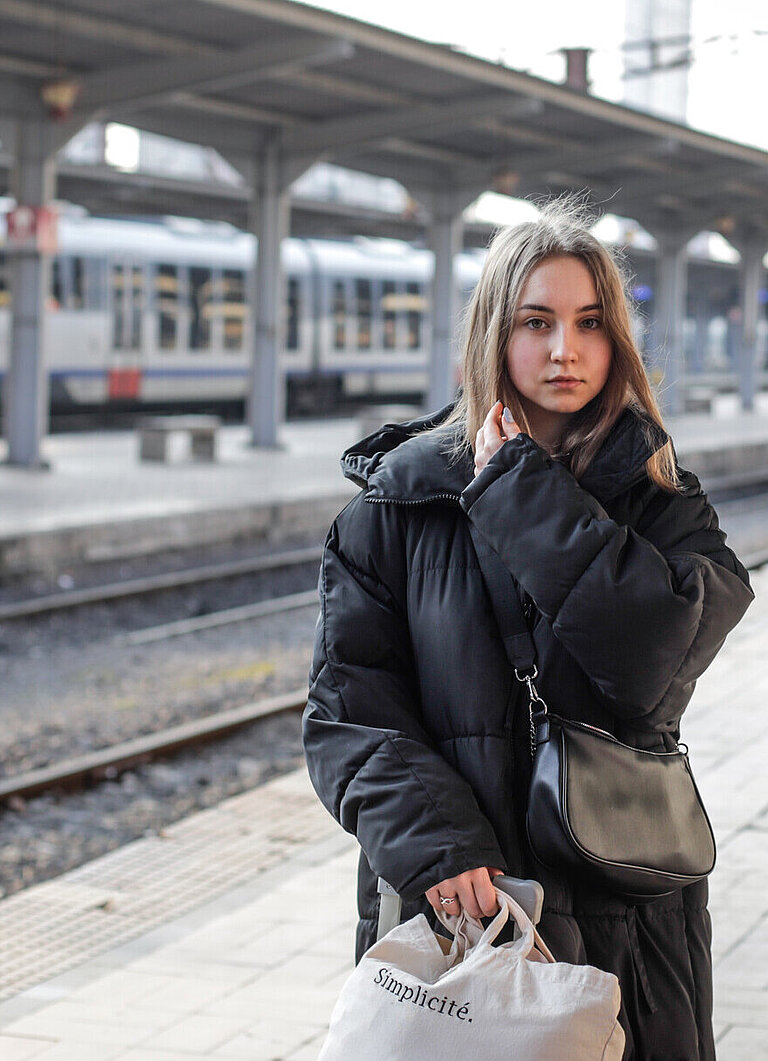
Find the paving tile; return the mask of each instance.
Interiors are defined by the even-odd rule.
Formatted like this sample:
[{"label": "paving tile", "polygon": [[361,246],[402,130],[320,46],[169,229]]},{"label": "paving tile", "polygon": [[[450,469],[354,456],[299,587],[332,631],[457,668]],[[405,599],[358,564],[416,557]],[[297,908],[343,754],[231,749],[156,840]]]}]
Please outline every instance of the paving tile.
[{"label": "paving tile", "polygon": [[135,1011],[146,1014],[157,1011],[170,1014],[185,1013],[192,1013],[218,998],[225,996],[233,990],[231,983],[223,983],[210,979],[198,979],[191,977],[178,977],[169,984],[156,991],[145,994],[135,1001]]},{"label": "paving tile", "polygon": [[221,998],[207,1006],[202,1012],[208,1015],[220,1017],[231,1016],[241,1017],[245,1023],[250,1024],[262,1021],[278,1027],[281,1021],[294,1019],[300,1004],[301,1013],[321,1023],[329,1016],[336,995],[325,988],[288,987],[284,984],[276,985],[264,980]]},{"label": "paving tile", "polygon": [[275,968],[268,974],[270,982],[278,987],[303,987],[322,986],[332,977],[347,967],[349,963],[345,960],[324,955],[318,956],[301,953]]},{"label": "paving tile", "polygon": [[72,1000],[84,1003],[91,1001],[97,1003],[108,1001],[112,1005],[128,1005],[144,995],[161,990],[174,981],[172,977],[151,971],[138,970],[133,966],[129,969],[122,969],[107,973],[91,983],[81,987],[70,996]]},{"label": "paving tile", "polygon": [[718,1043],[718,1061],[768,1061],[768,1037],[763,1029],[742,1027],[731,1027]]},{"label": "paving tile", "polygon": [[224,1061],[230,1059],[234,1061],[283,1061],[286,1055],[285,1044],[266,1038],[256,1036],[242,1035],[224,1044],[212,1052],[207,1056]]},{"label": "paving tile", "polygon": [[717,982],[732,985],[747,989],[765,990],[768,1003],[768,939],[764,933],[755,933],[734,949],[716,965]]},{"label": "paving tile", "polygon": [[[45,1008],[43,1015],[44,1019],[49,1022],[61,1021],[66,1024],[70,1022],[87,1024],[115,1025],[129,1028],[146,1029],[146,1034],[168,1023],[172,1017],[150,1011],[140,1011],[135,1004],[125,1006],[118,999],[113,1005],[106,995],[100,1001],[90,1000],[81,1002],[76,994],[70,1000],[58,1002]],[[30,1017],[30,1024],[35,1019]]]},{"label": "paving tile", "polygon": [[323,1034],[315,1037],[307,1043],[300,1047],[295,1051],[286,1054],[286,1061],[317,1061],[318,1055],[325,1039],[325,1032]]},{"label": "paving tile", "polygon": [[[111,1047],[104,1043],[66,1042],[57,1044],[47,1049],[41,1055],[34,1055],[41,1061],[114,1061],[121,1053],[122,1047],[116,1045]],[[3,1061],[7,1060],[3,1056]]]},{"label": "paving tile", "polygon": [[715,1043],[717,1044],[727,1031],[730,1029],[731,1025],[723,1021],[715,1019],[713,1021],[713,1030]]},{"label": "paving tile", "polygon": [[52,1044],[47,1040],[17,1037],[10,1035],[0,1034],[0,1058],[4,1061],[26,1061],[38,1056]]},{"label": "paving tile", "polygon": [[61,1043],[86,1043],[103,1044],[107,1046],[131,1045],[147,1037],[147,1031],[140,1027],[132,1027],[128,1025],[95,1021],[79,1021],[48,1018],[46,1009],[8,1025],[4,1032],[12,1035],[38,1037]]},{"label": "paving tile", "polygon": [[240,965],[227,961],[228,953],[219,954],[214,957],[208,956],[201,962],[199,958],[183,957],[176,952],[170,953],[168,949],[164,949],[131,963],[131,975],[138,980],[151,980],[154,975],[165,984],[171,981],[193,977],[203,980],[209,980],[234,988],[247,982],[258,974],[259,969],[252,972]]},{"label": "paving tile", "polygon": [[[132,1048],[117,1054],[113,1061],[190,1061],[196,1057],[202,1057],[207,1055],[191,1053],[187,1051],[183,1052],[168,1051],[162,1050],[149,1050],[142,1048]],[[74,1057],[72,1061],[77,1061]]]},{"label": "paving tile", "polygon": [[242,1019],[209,1015],[193,1015],[184,1018],[158,1034],[146,1038],[142,1044],[146,1049],[188,1052],[199,1054],[206,1054],[238,1033],[248,1022]]},{"label": "paving tile", "polygon": [[[260,1027],[247,1030],[220,1046],[209,1054],[212,1058],[253,1061],[282,1061],[295,1052],[314,1042],[323,1042],[326,1029],[315,1026],[294,1025],[291,1027],[285,1026],[281,1029],[282,1035],[278,1034],[278,1029],[271,1030]],[[319,1045],[315,1052],[315,1060],[319,1051]]]}]

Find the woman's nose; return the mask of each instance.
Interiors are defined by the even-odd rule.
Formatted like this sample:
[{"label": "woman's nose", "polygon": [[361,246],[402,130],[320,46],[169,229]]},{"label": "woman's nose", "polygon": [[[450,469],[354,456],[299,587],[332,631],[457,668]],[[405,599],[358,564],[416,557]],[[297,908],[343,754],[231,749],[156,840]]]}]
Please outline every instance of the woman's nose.
[{"label": "woman's nose", "polygon": [[557,363],[569,362],[574,360],[578,357],[577,348],[577,337],[568,329],[557,329],[553,334],[553,341],[550,355],[552,360]]}]

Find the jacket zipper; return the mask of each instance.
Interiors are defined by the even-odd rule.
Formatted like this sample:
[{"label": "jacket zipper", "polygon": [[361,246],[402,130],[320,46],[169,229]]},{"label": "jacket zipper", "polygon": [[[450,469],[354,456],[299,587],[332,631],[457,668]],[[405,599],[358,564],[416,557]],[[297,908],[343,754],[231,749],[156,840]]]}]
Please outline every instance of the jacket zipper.
[{"label": "jacket zipper", "polygon": [[449,493],[441,493],[422,499],[406,499],[394,498],[372,497],[366,496],[364,500],[368,503],[387,503],[399,505],[410,505],[414,506],[428,504],[434,501],[441,500],[448,500],[457,503],[460,499],[460,495]]},{"label": "jacket zipper", "polygon": [[[630,751],[645,754],[657,756],[665,756],[686,755],[678,743],[674,749],[665,749],[662,751],[640,748],[625,744],[609,732],[591,724],[575,720],[561,719],[561,721],[565,722],[570,726],[586,730],[619,746]],[[554,715],[557,719],[561,716]]]}]

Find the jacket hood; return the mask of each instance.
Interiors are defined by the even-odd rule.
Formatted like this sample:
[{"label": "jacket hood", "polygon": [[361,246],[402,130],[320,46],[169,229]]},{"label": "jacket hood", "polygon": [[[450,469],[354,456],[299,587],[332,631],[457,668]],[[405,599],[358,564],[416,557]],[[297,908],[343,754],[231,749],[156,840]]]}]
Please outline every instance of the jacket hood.
[{"label": "jacket hood", "polygon": [[[465,449],[456,454],[456,444],[462,433],[462,424],[444,424],[455,406],[451,404],[436,412],[401,424],[386,424],[345,451],[340,461],[344,475],[366,491],[368,497],[395,502],[413,503],[457,499],[473,478],[474,471],[472,453]],[[608,500],[644,474],[646,460],[670,440],[666,432],[637,410],[628,407],[620,416],[580,482],[583,487],[601,500]]]},{"label": "jacket hood", "polygon": [[454,406],[450,404],[437,412],[400,424],[386,424],[348,449],[341,458],[341,466],[345,476],[364,489],[371,496],[394,501],[414,502],[444,498],[446,494],[458,497],[473,476],[473,459],[468,451],[457,459],[453,451],[461,429],[461,424],[444,425]]}]

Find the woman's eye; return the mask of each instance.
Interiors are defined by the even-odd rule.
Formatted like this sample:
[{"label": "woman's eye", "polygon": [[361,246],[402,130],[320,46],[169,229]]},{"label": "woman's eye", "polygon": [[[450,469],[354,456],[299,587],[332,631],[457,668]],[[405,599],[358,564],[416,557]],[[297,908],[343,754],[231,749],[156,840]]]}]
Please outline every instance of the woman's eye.
[{"label": "woman's eye", "polygon": [[581,325],[588,330],[596,330],[602,326],[602,321],[598,318],[594,317],[590,317],[583,320]]},{"label": "woman's eye", "polygon": [[541,330],[547,326],[547,322],[541,318],[531,318],[526,321],[526,326],[533,330]]}]

